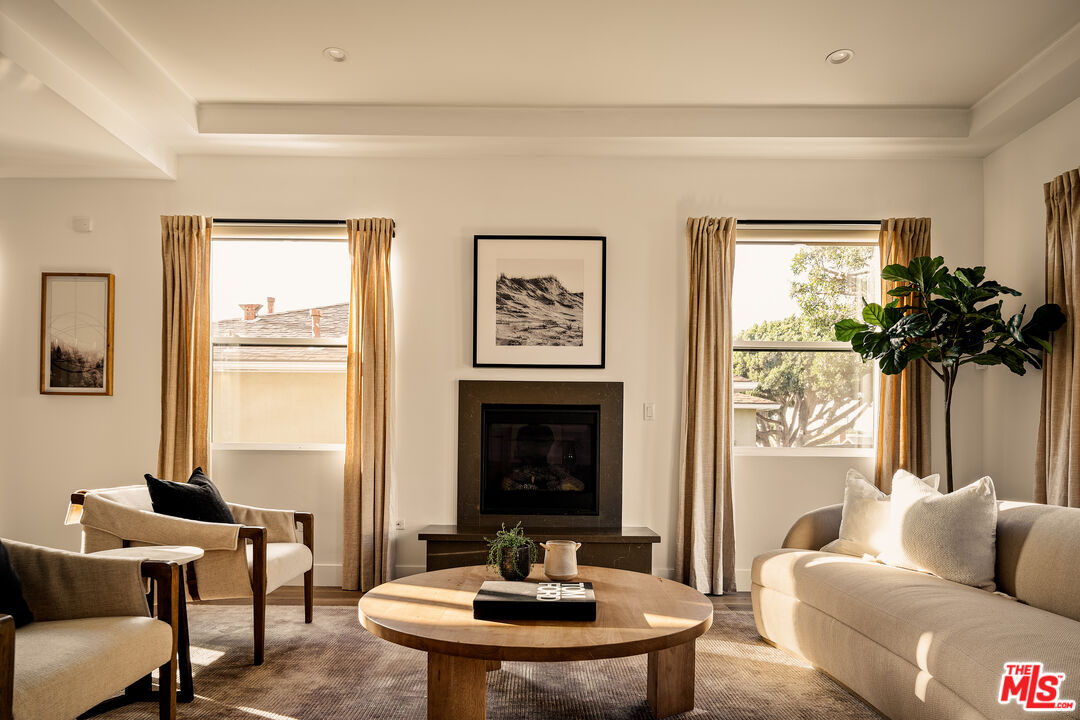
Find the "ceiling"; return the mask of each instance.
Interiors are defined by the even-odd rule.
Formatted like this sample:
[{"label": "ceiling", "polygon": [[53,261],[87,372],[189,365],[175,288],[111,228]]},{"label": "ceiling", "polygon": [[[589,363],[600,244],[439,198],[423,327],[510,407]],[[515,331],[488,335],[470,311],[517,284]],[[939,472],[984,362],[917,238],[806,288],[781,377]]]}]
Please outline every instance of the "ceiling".
[{"label": "ceiling", "polygon": [[[102,0],[104,6],[190,95],[201,101],[303,101],[415,105],[545,106],[784,105],[900,105],[968,107],[1080,20],[1080,3],[1075,0],[907,0],[898,3],[879,0],[728,0],[549,0],[533,3],[486,0],[357,2],[353,0],[298,2],[294,0]],[[826,54],[838,48],[855,48],[856,60],[840,67],[823,62]],[[327,46],[339,46],[352,54],[345,63],[329,63],[320,53]]]},{"label": "ceiling", "polygon": [[[910,0],[900,3],[877,0],[589,0],[525,4],[491,0],[364,2],[348,0],[0,0],[0,176],[174,176],[178,153],[223,153],[371,155],[481,153],[808,156],[825,157],[984,155],[1080,95],[1080,3],[1075,0]],[[855,58],[845,65],[829,65],[824,55],[838,48],[854,48]],[[327,45],[347,50],[348,61],[333,64],[321,55]]]}]

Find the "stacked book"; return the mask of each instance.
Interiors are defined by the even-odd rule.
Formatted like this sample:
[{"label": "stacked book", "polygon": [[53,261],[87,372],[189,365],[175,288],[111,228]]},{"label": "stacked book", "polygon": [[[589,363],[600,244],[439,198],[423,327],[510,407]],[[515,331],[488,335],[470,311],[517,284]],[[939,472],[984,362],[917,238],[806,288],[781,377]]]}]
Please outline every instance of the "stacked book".
[{"label": "stacked book", "polygon": [[474,618],[482,620],[544,620],[567,621],[596,621],[596,600],[591,582],[527,582],[485,581],[473,601]]}]

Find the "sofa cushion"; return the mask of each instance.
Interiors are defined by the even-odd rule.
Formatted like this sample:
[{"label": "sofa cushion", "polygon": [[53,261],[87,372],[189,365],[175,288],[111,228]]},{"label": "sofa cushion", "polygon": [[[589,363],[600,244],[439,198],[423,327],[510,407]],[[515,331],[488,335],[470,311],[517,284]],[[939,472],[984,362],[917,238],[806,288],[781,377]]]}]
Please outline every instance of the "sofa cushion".
[{"label": "sofa cushion", "polygon": [[1080,539],[1080,509],[1018,502],[1001,502],[998,511],[996,579],[999,589],[1030,605],[1080,621]]},{"label": "sofa cushion", "polygon": [[144,476],[155,513],[203,522],[231,524],[235,523],[232,513],[216,487],[200,468],[196,468],[187,482],[174,482],[157,478],[149,474]]},{"label": "sofa cushion", "polygon": [[33,614],[26,601],[23,594],[22,584],[12,563],[6,548],[0,539],[0,613],[11,615],[17,629],[31,622],[34,618]]},{"label": "sofa cushion", "polygon": [[922,670],[991,718],[1000,712],[995,698],[1006,662],[1041,661],[1048,672],[1065,672],[1068,678],[1062,691],[1067,699],[1080,699],[1080,622],[1034,608],[1007,598],[925,574],[847,556],[802,550],[776,550],[756,557],[752,569],[752,583],[792,596],[834,618]]},{"label": "sofa cushion", "polygon": [[147,617],[106,617],[32,623],[16,631],[13,711],[18,720],[55,720],[59,718],[72,718],[100,702],[120,692],[128,685],[168,661],[172,650],[172,630],[166,623]]},{"label": "sofa cushion", "polygon": [[953,492],[942,494],[910,475],[903,476],[895,476],[891,499],[889,543],[879,559],[891,565],[930,572],[945,579],[991,591],[995,590],[995,539],[997,516],[995,489],[991,478],[987,476]]},{"label": "sofa cushion", "polygon": [[[849,469],[846,476],[841,523],[837,539],[820,548],[820,550],[857,556],[868,555],[875,557],[886,550],[890,535],[890,496],[871,484],[857,471]],[[914,482],[921,483],[935,491],[939,485],[940,477],[937,473],[922,479],[902,469],[897,469],[892,481],[893,487],[909,478]]]},{"label": "sofa cushion", "polygon": [[[299,543],[280,543],[272,542],[267,544],[267,592],[271,592],[275,589],[296,578],[312,568],[313,562],[312,554],[307,546]],[[247,551],[249,574],[252,566],[253,551],[252,546],[248,544]]]}]

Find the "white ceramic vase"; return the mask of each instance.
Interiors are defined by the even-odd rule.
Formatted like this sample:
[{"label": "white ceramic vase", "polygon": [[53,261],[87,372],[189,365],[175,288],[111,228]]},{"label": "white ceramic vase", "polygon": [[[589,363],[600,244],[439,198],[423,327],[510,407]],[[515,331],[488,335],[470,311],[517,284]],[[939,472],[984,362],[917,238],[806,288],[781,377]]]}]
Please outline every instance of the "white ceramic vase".
[{"label": "white ceramic vase", "polygon": [[545,550],[544,567],[544,573],[549,579],[557,581],[566,581],[574,579],[578,573],[576,552],[581,547],[581,543],[569,540],[552,540],[539,545]]}]

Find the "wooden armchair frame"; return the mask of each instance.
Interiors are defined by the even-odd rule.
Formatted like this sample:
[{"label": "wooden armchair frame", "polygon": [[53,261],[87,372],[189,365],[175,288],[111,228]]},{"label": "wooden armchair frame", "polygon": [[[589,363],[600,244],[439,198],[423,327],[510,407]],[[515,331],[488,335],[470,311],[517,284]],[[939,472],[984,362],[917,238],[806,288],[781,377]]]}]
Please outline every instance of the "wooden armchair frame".
[{"label": "wooden armchair frame", "polygon": [[[251,576],[253,615],[254,665],[260,665],[264,662],[267,573],[267,531],[265,527],[240,525],[239,540],[252,543],[252,572]],[[312,554],[312,567],[304,573],[304,601],[305,623],[313,622],[314,556],[314,517],[311,512],[293,512],[295,520],[302,527],[302,542]],[[193,600],[199,601],[197,582],[192,573],[187,572],[187,589]],[[71,495],[70,502],[75,505],[82,505],[88,490],[79,490]],[[130,539],[122,539],[124,547],[130,546]]]},{"label": "wooden armchair frame", "polygon": [[[176,679],[179,619],[178,615],[179,565],[173,562],[143,561],[141,568],[142,576],[152,581],[157,599],[155,617],[171,626],[172,646],[169,662],[159,667],[159,689],[158,694],[159,720],[175,720],[177,705],[177,683]],[[0,614],[0,720],[13,720],[14,663],[15,657],[15,623],[10,615]],[[149,680],[149,673],[144,680]]]}]

